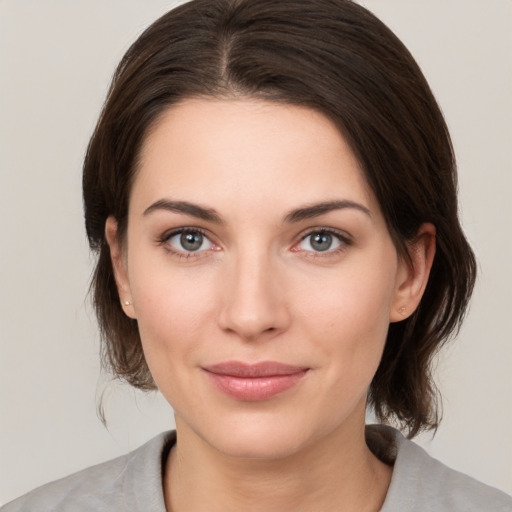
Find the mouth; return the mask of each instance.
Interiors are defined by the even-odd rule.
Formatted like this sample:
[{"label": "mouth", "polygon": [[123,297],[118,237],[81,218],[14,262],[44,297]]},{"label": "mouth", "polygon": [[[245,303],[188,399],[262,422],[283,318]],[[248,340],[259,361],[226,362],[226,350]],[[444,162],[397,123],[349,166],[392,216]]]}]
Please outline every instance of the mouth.
[{"label": "mouth", "polygon": [[260,401],[267,400],[290,389],[300,382],[309,370],[309,368],[293,366],[271,361],[267,361],[254,364],[248,364],[236,361],[230,361],[202,368],[218,390],[231,397],[243,401]]}]

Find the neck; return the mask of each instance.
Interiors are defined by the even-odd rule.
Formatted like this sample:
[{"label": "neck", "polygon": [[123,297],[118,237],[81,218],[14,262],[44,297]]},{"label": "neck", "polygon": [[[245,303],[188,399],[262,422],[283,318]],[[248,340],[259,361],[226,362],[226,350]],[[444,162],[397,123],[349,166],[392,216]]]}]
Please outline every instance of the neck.
[{"label": "neck", "polygon": [[253,512],[265,511],[298,512],[314,510],[323,511],[337,510],[341,512],[350,510],[367,511],[378,511],[383,503],[391,477],[392,469],[378,460],[367,447],[364,436],[364,420],[360,428],[347,435],[346,429],[334,432],[321,440],[288,457],[274,460],[246,459],[235,458],[218,451],[181,424],[177,418],[178,443],[171,452],[167,462],[164,482],[166,505],[169,512],[196,511],[227,512],[243,510]]}]

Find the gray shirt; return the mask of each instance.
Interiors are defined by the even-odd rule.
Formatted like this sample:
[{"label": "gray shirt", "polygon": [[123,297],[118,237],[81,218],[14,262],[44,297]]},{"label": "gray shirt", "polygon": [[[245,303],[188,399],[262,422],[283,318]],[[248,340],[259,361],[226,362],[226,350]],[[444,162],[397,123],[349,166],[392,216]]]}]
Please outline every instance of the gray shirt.
[{"label": "gray shirt", "polygon": [[[168,454],[176,439],[174,431],[161,434],[129,454],[84,470],[62,479],[42,486],[2,507],[0,512],[68,512],[72,511],[89,512],[165,512],[162,481],[162,468]],[[390,427],[372,426],[367,428],[367,442],[373,452],[383,460],[394,463],[392,480],[381,512],[512,512],[512,497],[449,468],[432,458],[421,448]]]}]

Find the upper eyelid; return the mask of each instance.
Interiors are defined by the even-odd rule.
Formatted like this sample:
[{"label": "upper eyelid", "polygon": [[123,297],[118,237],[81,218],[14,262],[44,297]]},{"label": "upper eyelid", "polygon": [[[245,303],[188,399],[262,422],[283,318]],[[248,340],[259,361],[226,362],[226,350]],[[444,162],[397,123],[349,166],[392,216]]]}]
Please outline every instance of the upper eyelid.
[{"label": "upper eyelid", "polygon": [[322,227],[317,227],[315,228],[310,228],[301,234],[299,240],[303,240],[307,237],[313,234],[318,233],[327,233],[336,236],[345,241],[352,241],[352,236],[345,231],[334,228]]},{"label": "upper eyelid", "polygon": [[211,241],[211,235],[207,231],[202,228],[197,227],[193,226],[183,226],[185,227],[173,228],[168,230],[163,233],[159,238],[162,242],[174,236],[183,233],[192,232],[197,232],[201,234],[207,238]]}]

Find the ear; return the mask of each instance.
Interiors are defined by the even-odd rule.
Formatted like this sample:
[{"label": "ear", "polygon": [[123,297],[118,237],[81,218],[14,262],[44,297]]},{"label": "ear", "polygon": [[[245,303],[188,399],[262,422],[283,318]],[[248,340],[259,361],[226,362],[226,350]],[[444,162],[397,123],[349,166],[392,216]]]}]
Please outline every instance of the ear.
[{"label": "ear", "polygon": [[126,258],[122,248],[118,233],[118,224],[116,220],[113,216],[108,216],[105,226],[105,237],[110,249],[110,255],[115,279],[119,296],[123,310],[128,317],[135,319],[136,317],[134,308],[132,303],[132,299],[127,270]]},{"label": "ear", "polygon": [[435,253],[436,245],[436,230],[434,225],[430,223],[424,223],[420,227],[416,236],[408,245],[408,251],[410,258],[400,257],[392,306],[390,313],[390,322],[395,322],[403,320],[413,314],[420,302],[427,284]]}]

